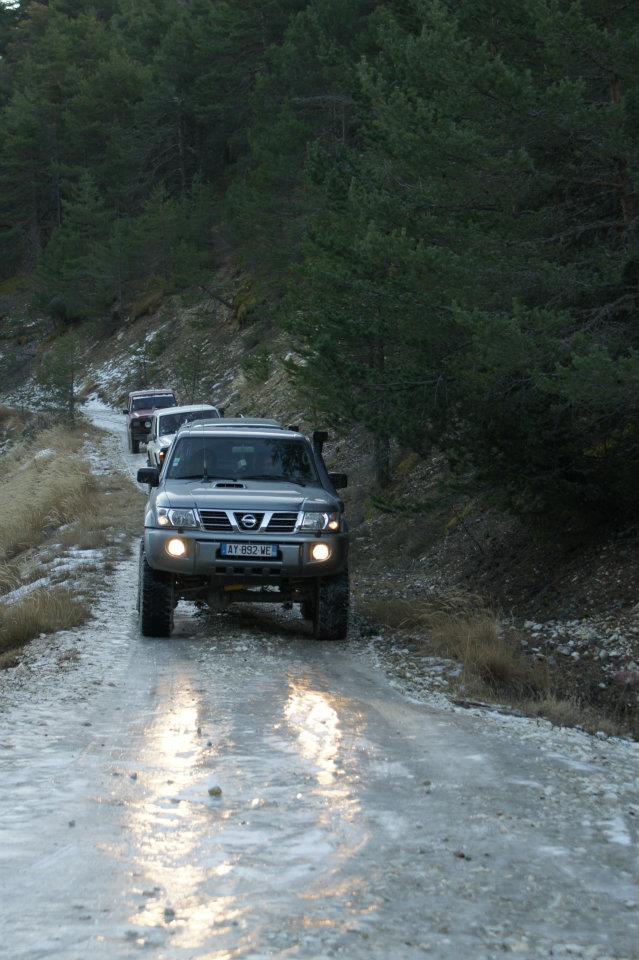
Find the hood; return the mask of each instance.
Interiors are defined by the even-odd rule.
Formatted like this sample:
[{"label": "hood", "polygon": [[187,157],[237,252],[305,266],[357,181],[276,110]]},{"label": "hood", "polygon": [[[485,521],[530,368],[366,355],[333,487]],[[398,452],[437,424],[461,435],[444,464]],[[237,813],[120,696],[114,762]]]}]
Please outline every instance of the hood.
[{"label": "hood", "polygon": [[137,410],[128,415],[133,419],[140,419],[151,418],[154,412],[155,412],[155,408],[147,408],[149,409]]},{"label": "hood", "polygon": [[298,512],[303,509],[309,511],[334,511],[339,509],[339,500],[321,486],[303,487],[293,483],[275,482],[269,485],[261,481],[244,481],[244,488],[215,487],[213,482],[166,480],[157,493],[157,506],[166,507],[186,507],[207,509]]}]

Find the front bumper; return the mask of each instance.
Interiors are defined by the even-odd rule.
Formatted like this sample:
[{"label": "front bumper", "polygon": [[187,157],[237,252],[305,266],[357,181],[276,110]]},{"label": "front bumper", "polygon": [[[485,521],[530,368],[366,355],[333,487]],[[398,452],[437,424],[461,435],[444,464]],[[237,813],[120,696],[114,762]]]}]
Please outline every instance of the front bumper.
[{"label": "front bumper", "polygon": [[[348,549],[348,534],[335,534],[328,536],[286,535],[266,535],[208,534],[198,530],[179,532],[174,530],[147,528],[145,532],[145,551],[149,565],[154,569],[187,576],[232,577],[240,583],[244,577],[251,579],[257,577],[281,579],[314,578],[339,573],[346,568]],[[275,544],[278,548],[278,559],[220,557],[220,547],[221,543],[248,543]],[[172,558],[166,551],[166,543],[176,536],[183,540],[187,548],[184,557]],[[327,543],[331,549],[331,556],[325,561],[313,560],[310,549],[318,542]]]}]

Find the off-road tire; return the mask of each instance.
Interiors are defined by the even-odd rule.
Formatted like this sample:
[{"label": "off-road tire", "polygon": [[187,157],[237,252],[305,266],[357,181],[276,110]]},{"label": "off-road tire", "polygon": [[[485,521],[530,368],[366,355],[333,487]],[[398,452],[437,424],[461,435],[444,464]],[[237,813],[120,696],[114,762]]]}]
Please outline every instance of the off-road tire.
[{"label": "off-road tire", "polygon": [[174,623],[175,589],[173,579],[168,575],[154,571],[147,562],[143,551],[141,549],[139,567],[138,603],[139,626],[143,636],[162,637],[167,637],[171,635]]},{"label": "off-road tire", "polygon": [[322,641],[332,641],[341,640],[347,637],[349,609],[349,579],[347,571],[335,576],[320,579],[317,584],[313,628],[313,633],[315,638]]},{"label": "off-road tire", "polygon": [[139,454],[139,441],[131,436],[129,438],[129,447],[132,454]]}]

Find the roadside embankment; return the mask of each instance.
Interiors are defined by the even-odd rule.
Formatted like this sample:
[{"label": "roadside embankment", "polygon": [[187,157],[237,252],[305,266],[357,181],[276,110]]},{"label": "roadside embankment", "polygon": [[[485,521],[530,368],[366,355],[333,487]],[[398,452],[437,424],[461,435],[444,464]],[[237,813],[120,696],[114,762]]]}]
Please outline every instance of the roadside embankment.
[{"label": "roadside embankment", "polygon": [[0,667],[16,666],[23,646],[38,636],[76,627],[91,616],[92,595],[112,568],[114,560],[128,554],[131,533],[139,526],[142,495],[129,480],[111,469],[100,432],[81,423],[73,428],[61,425],[16,436],[1,458],[0,501]]}]

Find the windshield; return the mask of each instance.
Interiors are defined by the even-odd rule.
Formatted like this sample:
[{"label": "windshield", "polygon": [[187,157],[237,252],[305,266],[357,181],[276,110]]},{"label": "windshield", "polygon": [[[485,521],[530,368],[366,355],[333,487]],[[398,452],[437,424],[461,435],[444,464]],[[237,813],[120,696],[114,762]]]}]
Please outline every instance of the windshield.
[{"label": "windshield", "polygon": [[177,405],[176,404],[174,395],[158,396],[150,395],[152,396],[136,397],[132,398],[131,403],[131,410],[136,411],[157,408],[164,408]]},{"label": "windshield", "polygon": [[163,415],[159,420],[157,432],[159,436],[176,433],[181,425],[185,423],[203,419],[213,419],[218,417],[217,412],[213,409],[204,409],[202,410]]},{"label": "windshield", "polygon": [[203,478],[235,480],[250,479],[285,481],[301,484],[317,481],[317,475],[310,449],[306,441],[289,439],[221,436],[195,437],[187,436],[177,441],[166,476],[173,479],[199,479]]}]

